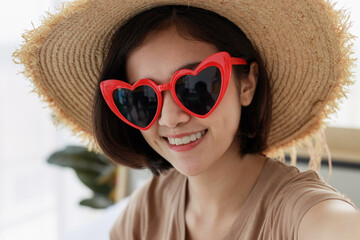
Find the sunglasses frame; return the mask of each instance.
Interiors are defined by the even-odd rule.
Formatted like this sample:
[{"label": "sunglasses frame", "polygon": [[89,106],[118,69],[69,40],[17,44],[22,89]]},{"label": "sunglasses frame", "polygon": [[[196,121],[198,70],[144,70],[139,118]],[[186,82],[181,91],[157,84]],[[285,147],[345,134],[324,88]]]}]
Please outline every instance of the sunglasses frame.
[{"label": "sunglasses frame", "polygon": [[[169,89],[174,100],[181,109],[191,115],[200,118],[206,118],[214,111],[221,101],[224,96],[230,80],[232,72],[232,65],[247,65],[247,61],[245,59],[232,57],[226,52],[218,52],[208,57],[197,66],[195,70],[183,69],[176,71],[171,78],[169,83],[158,85],[153,81],[149,79],[141,79],[137,81],[132,85],[126,82],[120,80],[114,79],[105,80],[100,83],[101,92],[107,104],[114,114],[115,114],[123,121],[129,125],[140,130],[146,130],[150,128],[158,118],[162,108],[163,101],[161,92]],[[196,76],[198,74],[203,70],[214,65],[220,70],[221,76],[221,87],[218,99],[210,111],[204,115],[200,115],[190,111],[181,103],[176,94],[175,86],[178,79],[183,76],[188,75]],[[138,87],[146,85],[152,88],[156,94],[158,103],[156,112],[152,121],[145,127],[139,127],[128,120],[121,114],[116,105],[113,96],[113,92],[118,88],[128,89],[132,91]]]}]

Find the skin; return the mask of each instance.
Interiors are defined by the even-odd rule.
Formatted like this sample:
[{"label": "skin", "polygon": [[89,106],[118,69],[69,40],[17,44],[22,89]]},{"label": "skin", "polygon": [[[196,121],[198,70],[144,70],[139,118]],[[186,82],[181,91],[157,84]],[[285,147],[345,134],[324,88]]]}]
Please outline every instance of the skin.
[{"label": "skin", "polygon": [[[185,218],[187,230],[187,239],[222,239],[229,230],[242,205],[255,183],[264,165],[266,158],[259,154],[250,154],[241,156],[238,143],[234,138],[241,119],[241,107],[251,103],[256,86],[258,73],[258,65],[254,62],[250,67],[250,72],[248,76],[240,80],[241,84],[236,84],[237,79],[232,75],[226,94],[216,110],[209,117],[202,119],[192,116],[182,110],[174,101],[169,91],[163,92],[163,105],[161,113],[156,123],[149,129],[141,132],[149,145],[172,164],[176,170],[188,177],[188,183]],[[169,82],[173,73],[189,64],[198,63],[218,51],[214,45],[194,40],[180,36],[173,26],[160,32],[149,35],[141,45],[130,53],[126,64],[127,78],[131,84],[142,78],[148,78],[159,84],[165,84]],[[342,201],[324,201],[310,209],[301,222],[299,229],[299,239],[346,239],[344,238],[331,238],[322,231],[330,226],[340,224],[335,216],[343,216],[341,224],[346,224],[350,214],[359,223],[360,216],[354,216],[354,210]],[[189,134],[198,132],[207,130],[202,140],[197,146],[187,151],[179,152],[172,150],[167,143],[166,137],[182,134]],[[314,224],[321,227],[313,228]],[[329,216],[324,221],[323,216]]]},{"label": "skin", "polygon": [[356,240],[360,239],[360,212],[357,212],[352,206],[345,202],[338,200],[328,200],[319,203],[311,208],[304,216],[300,224],[298,232],[298,240],[310,240],[314,239],[327,240],[337,240],[341,239],[352,240]]}]

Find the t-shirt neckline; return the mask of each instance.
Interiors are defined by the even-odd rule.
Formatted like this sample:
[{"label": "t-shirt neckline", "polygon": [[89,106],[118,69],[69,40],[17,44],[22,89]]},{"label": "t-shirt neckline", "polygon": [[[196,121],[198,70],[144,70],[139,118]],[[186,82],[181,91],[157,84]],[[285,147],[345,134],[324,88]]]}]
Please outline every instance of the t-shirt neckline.
[{"label": "t-shirt neckline", "polygon": [[[238,228],[239,226],[244,226],[244,222],[245,222],[250,211],[254,201],[256,201],[257,189],[262,185],[261,183],[265,180],[264,177],[269,164],[272,162],[269,158],[267,158],[261,171],[254,185],[245,200],[238,214],[229,230],[223,239],[223,240],[228,239],[232,239],[228,237],[230,237],[232,233],[234,228]],[[186,240],[186,234],[185,211],[185,204],[187,195],[186,193],[188,183],[188,179],[184,175],[182,186],[181,193],[178,204],[178,218],[179,224],[180,240]]]}]

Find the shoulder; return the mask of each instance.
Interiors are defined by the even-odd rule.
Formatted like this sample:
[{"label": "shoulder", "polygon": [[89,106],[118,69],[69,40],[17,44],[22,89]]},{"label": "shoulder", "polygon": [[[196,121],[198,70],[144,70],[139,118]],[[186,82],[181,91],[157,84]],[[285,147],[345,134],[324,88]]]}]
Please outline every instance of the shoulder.
[{"label": "shoulder", "polygon": [[118,218],[115,223],[111,231],[111,239],[140,239],[139,233],[141,232],[140,230],[146,227],[150,221],[149,216],[153,220],[160,217],[169,202],[172,202],[180,194],[181,186],[184,182],[185,177],[173,169],[158,176],[154,176],[141,187],[134,191],[129,198],[128,205]]},{"label": "shoulder", "polygon": [[261,175],[261,180],[262,190],[268,191],[274,194],[268,195],[267,197],[273,197],[273,200],[277,198],[281,197],[280,193],[284,194],[285,192],[292,191],[297,188],[304,188],[309,186],[313,183],[318,183],[322,184],[323,182],[320,176],[316,172],[312,171],[301,172],[297,167],[288,165],[279,161],[271,159],[268,159],[264,167],[263,171]]},{"label": "shoulder", "polygon": [[322,178],[317,172],[310,170],[302,172],[295,167],[290,166],[276,161],[277,169],[273,171],[277,179],[276,182],[272,182],[272,184],[277,184],[274,187],[274,193],[272,197],[272,205],[277,205],[278,207],[287,208],[297,212],[301,211],[305,212],[319,202],[329,199],[338,199],[349,202],[351,201],[346,196],[342,194],[323,180]]},{"label": "shoulder", "polygon": [[[274,185],[272,189],[278,193],[289,194],[301,191],[317,190],[321,190],[338,193],[336,189],[335,189],[325,182],[319,174],[313,170],[309,170],[302,172],[296,167],[288,165],[279,161],[269,159],[266,165],[267,170],[266,171],[268,176],[266,177],[269,184]],[[277,194],[276,194],[275,197],[282,197]]]},{"label": "shoulder", "polygon": [[315,204],[322,201],[326,199],[338,199],[346,201],[351,202],[346,196],[342,194],[336,189],[325,182],[319,173],[315,171],[311,170],[304,171],[302,172],[295,167],[286,165],[286,164],[280,162],[276,162],[278,170],[274,171],[276,175],[281,177],[277,182],[278,186],[277,189],[277,193],[273,199],[279,199],[286,198],[286,202],[293,201],[295,205],[299,203],[308,204],[310,208]]},{"label": "shoulder", "polygon": [[358,212],[356,208],[347,202],[339,199],[332,199],[330,200],[322,201],[309,209],[304,216],[301,221],[298,232],[298,240],[317,239],[321,240],[324,239],[343,239],[352,240],[359,239],[360,233],[360,212]]},{"label": "shoulder", "polygon": [[316,206],[320,203],[331,200],[348,206],[354,208],[351,202],[348,198],[326,183],[318,173],[311,170],[303,172],[299,171],[297,168],[272,160],[271,167],[273,170],[274,177],[270,177],[270,182],[272,191],[269,197],[269,203],[267,213],[267,217],[272,222],[273,230],[279,236],[286,239],[297,239],[300,224],[305,215],[312,209]]}]

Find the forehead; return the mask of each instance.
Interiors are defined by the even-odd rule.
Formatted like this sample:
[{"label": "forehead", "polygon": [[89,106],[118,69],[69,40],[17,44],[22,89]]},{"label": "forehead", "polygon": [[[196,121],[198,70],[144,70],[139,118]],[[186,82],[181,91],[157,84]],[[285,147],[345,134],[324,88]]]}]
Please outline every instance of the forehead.
[{"label": "forehead", "polygon": [[142,78],[149,78],[158,81],[168,81],[172,74],[181,67],[190,64],[200,62],[212,54],[218,51],[216,47],[212,44],[180,36],[175,27],[170,28],[160,32],[151,34],[145,38],[143,44],[133,50],[129,55],[126,64],[126,70],[128,81],[133,82]]}]

